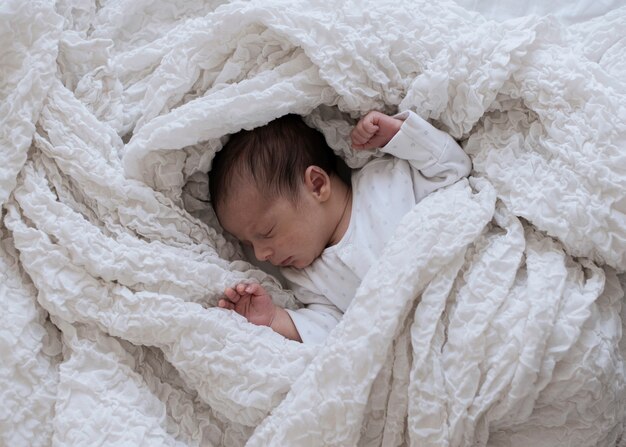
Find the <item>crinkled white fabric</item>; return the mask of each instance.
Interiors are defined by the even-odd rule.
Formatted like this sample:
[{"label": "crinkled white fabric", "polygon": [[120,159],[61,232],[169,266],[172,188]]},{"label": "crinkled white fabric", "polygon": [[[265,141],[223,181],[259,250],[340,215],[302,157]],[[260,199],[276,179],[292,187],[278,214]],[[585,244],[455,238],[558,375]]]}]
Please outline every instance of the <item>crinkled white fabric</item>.
[{"label": "crinkled white fabric", "polygon": [[624,5],[622,0],[580,0],[573,2],[566,0],[554,0],[548,3],[540,0],[528,0],[521,2],[514,0],[501,0],[497,2],[490,2],[482,0],[453,0],[458,4],[463,7],[480,13],[486,17],[501,21],[512,18],[533,15],[545,16],[549,14],[555,16],[562,22],[569,24],[574,24],[587,21],[599,16],[603,16],[606,12]]},{"label": "crinkled white fabric", "polygon": [[[622,331],[622,287],[626,265],[626,88],[624,82],[625,7],[565,30],[554,19],[524,18],[495,24],[446,2],[263,0],[242,2],[163,0],[87,2],[75,0],[10,0],[0,5],[2,123],[0,173],[0,298],[1,302],[0,435],[5,445],[392,445],[614,445],[622,436],[626,407]],[[303,113],[350,166],[360,167],[372,154],[351,152],[347,137],[356,117],[373,107],[390,112],[411,108],[464,142],[474,164],[473,178],[431,195],[406,216],[328,342],[320,348],[301,345],[213,306],[226,285],[252,279],[267,287],[281,306],[298,306],[276,279],[245,262],[240,247],[222,233],[209,204],[206,185],[212,157],[229,133],[263,124],[287,112]]]}]

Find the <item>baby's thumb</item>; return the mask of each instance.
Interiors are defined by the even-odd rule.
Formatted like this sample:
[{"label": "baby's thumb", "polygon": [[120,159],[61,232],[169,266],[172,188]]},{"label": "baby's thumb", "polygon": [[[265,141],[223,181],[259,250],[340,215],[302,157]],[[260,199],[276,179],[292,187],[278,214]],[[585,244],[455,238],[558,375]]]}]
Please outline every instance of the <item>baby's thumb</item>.
[{"label": "baby's thumb", "polygon": [[377,120],[375,124],[374,119],[375,118],[371,118],[365,122],[365,127],[364,125],[366,132],[367,132],[372,135],[376,133],[378,131],[379,127],[377,124]]}]

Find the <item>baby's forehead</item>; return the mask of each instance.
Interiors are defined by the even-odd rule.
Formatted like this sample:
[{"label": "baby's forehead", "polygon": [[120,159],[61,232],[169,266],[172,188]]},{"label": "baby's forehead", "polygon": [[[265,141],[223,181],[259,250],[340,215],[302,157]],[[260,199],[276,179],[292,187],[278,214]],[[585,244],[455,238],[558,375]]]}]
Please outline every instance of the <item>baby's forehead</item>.
[{"label": "baby's forehead", "polygon": [[267,208],[266,199],[253,182],[234,182],[224,192],[221,203],[216,210],[218,217],[222,224],[228,227],[239,227],[239,225],[251,219],[258,219],[263,210]]},{"label": "baby's forehead", "polygon": [[292,201],[283,197],[269,197],[263,194],[256,188],[252,186],[246,186],[239,184],[231,196],[224,204],[218,212],[218,217],[223,227],[229,232],[241,240],[251,240],[268,230],[268,226],[291,220],[296,209]]},{"label": "baby's forehead", "polygon": [[276,172],[272,175],[268,173],[266,176],[263,172],[251,172],[245,168],[232,171],[223,192],[224,202],[238,201],[242,195],[247,196],[254,194],[258,196],[258,200],[270,202],[279,199],[283,198],[294,201],[299,196],[302,185],[291,186],[291,182],[285,181],[283,173]]}]

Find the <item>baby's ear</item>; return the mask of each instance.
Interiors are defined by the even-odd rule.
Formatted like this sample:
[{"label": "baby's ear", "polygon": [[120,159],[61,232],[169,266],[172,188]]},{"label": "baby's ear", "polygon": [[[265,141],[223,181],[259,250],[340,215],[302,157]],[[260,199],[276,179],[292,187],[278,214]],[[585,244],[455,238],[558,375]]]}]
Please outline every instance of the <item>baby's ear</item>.
[{"label": "baby's ear", "polygon": [[306,169],[304,181],[306,189],[317,199],[321,201],[326,201],[330,195],[330,179],[325,170],[315,165],[311,165]]}]

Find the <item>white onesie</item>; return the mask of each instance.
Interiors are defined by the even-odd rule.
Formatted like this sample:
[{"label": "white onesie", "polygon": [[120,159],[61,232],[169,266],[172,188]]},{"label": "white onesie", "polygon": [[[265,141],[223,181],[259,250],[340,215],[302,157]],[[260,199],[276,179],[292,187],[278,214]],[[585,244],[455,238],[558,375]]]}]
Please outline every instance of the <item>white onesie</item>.
[{"label": "white onesie", "polygon": [[305,307],[295,311],[287,310],[295,325],[304,343],[322,343],[347,309],[366,273],[376,262],[388,240],[393,234],[399,221],[412,209],[414,205],[434,190],[451,184],[468,175],[471,169],[470,159],[452,137],[434,127],[414,113],[408,111],[394,116],[405,121],[399,131],[381,151],[388,154],[369,162],[362,168],[353,172],[351,179],[353,197],[350,221],[347,231],[338,243],[325,249],[321,256],[305,269],[285,268],[281,270],[295,294]]}]

